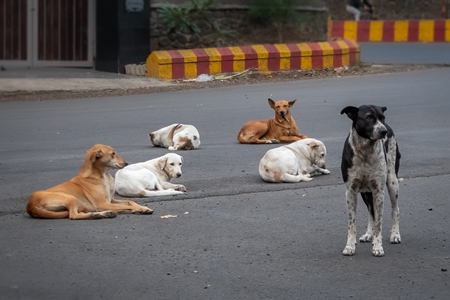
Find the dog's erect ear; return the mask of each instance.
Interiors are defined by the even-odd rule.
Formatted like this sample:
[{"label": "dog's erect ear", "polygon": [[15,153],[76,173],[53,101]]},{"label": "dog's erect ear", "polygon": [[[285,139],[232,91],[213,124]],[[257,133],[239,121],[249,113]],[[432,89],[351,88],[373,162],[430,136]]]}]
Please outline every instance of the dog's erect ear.
[{"label": "dog's erect ear", "polygon": [[293,107],[297,99],[295,99],[293,100],[288,102],[289,106],[292,107]]},{"label": "dog's erect ear", "polygon": [[359,108],[352,106],[347,106],[341,111],[341,115],[345,113],[351,120],[356,120],[358,114]]},{"label": "dog's erect ear", "polygon": [[163,157],[156,163],[158,164],[158,168],[161,170],[163,170],[165,166],[168,159],[167,157]]},{"label": "dog's erect ear", "polygon": [[274,109],[275,103],[275,101],[270,98],[268,98],[268,102],[271,108]]},{"label": "dog's erect ear", "polygon": [[90,158],[91,162],[95,162],[96,159],[103,157],[104,153],[100,148],[99,150],[93,151],[91,154]]},{"label": "dog's erect ear", "polygon": [[378,112],[383,113],[387,110],[387,107],[375,105],[369,105]]},{"label": "dog's erect ear", "polygon": [[309,143],[307,144],[312,148],[318,148],[319,146],[319,144],[317,142],[313,141],[312,141]]}]

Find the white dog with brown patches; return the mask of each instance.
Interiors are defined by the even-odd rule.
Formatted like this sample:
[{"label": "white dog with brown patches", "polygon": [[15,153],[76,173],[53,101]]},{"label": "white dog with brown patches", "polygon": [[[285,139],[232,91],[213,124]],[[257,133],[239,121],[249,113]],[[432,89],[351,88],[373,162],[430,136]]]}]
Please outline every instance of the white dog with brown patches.
[{"label": "white dog with brown patches", "polygon": [[164,147],[169,149],[167,150],[192,150],[197,149],[200,145],[200,136],[198,130],[193,125],[179,124],[176,123],[152,132],[149,134],[151,142],[155,146]]},{"label": "white dog with brown patches", "polygon": [[182,175],[181,168],[183,159],[180,155],[173,153],[169,153],[165,155],[148,161],[129,165],[118,171],[115,176],[115,190],[119,195],[127,197],[146,197],[170,195],[181,194],[187,191],[185,186],[180,184],[173,184],[169,182],[173,178],[178,178]]},{"label": "white dog with brown patches", "polygon": [[259,172],[263,180],[267,182],[292,182],[309,181],[313,179],[311,175],[315,173],[330,174],[330,171],[325,168],[326,148],[323,142],[311,138],[307,138],[290,144],[269,150],[266,153],[261,160],[259,166]]}]

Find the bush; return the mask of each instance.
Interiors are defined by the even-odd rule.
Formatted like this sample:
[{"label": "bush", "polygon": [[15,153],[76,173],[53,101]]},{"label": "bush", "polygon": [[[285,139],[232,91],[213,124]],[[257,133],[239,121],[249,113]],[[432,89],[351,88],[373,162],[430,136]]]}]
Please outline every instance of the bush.
[{"label": "bush", "polygon": [[201,40],[202,35],[206,35],[206,31],[208,31],[215,36],[216,44],[220,44],[221,39],[224,39],[233,37],[235,33],[222,27],[212,16],[210,12],[210,9],[214,2],[214,0],[190,0],[190,1],[180,6],[173,4],[165,4],[158,12],[158,17],[167,29],[169,33],[180,33],[193,35],[195,38],[199,47],[203,46]]}]

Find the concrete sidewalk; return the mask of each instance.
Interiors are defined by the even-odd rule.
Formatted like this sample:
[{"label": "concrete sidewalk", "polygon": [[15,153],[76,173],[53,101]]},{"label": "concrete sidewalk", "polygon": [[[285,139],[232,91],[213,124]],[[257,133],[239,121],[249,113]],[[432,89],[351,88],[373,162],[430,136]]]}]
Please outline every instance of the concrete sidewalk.
[{"label": "concrete sidewalk", "polygon": [[174,85],[170,82],[160,80],[155,78],[132,76],[98,71],[86,68],[63,68],[40,67],[36,68],[10,68],[0,71],[0,92],[12,92],[25,91],[29,92],[40,91],[59,91],[82,90],[130,89],[167,86]]}]

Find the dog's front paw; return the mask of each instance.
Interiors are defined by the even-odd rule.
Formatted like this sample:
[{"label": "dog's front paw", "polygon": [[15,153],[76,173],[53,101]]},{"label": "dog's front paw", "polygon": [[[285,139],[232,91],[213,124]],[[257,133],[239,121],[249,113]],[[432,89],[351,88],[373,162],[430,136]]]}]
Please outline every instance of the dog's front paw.
[{"label": "dog's front paw", "polygon": [[279,144],[280,143],[279,140],[275,139],[271,139],[273,140],[268,140],[267,139],[266,144]]},{"label": "dog's front paw", "polygon": [[377,257],[381,257],[384,256],[384,250],[382,246],[374,246],[372,249],[373,256]]},{"label": "dog's front paw", "polygon": [[187,192],[187,188],[183,185],[179,185],[176,189],[177,191],[186,192]]},{"label": "dog's front paw", "polygon": [[399,233],[392,233],[390,239],[390,243],[394,244],[398,244],[401,243],[401,238]]},{"label": "dog's front paw", "polygon": [[152,214],[153,212],[153,210],[147,207],[143,207],[143,210],[139,212],[141,213],[139,214]]},{"label": "dog's front paw", "polygon": [[346,246],[342,253],[343,255],[348,256],[353,256],[355,253],[355,248],[356,247]]},{"label": "dog's front paw", "polygon": [[133,214],[152,214],[153,212],[153,210],[149,208],[144,206],[140,206],[140,208],[133,210],[132,211]]},{"label": "dog's front paw", "polygon": [[176,151],[178,149],[173,146],[169,146],[168,149],[168,150],[172,151]]},{"label": "dog's front paw", "polygon": [[328,169],[323,169],[321,172],[322,174],[327,175],[331,173]]},{"label": "dog's front paw", "polygon": [[370,242],[373,240],[373,235],[366,233],[360,237],[359,240],[361,243],[365,243]]}]

